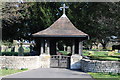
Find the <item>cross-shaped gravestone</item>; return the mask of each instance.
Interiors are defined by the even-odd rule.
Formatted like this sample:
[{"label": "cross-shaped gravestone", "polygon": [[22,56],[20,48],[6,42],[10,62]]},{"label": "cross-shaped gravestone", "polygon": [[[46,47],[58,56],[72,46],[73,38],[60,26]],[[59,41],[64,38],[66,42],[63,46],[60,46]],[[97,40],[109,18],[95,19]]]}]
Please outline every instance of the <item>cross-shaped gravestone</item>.
[{"label": "cross-shaped gravestone", "polygon": [[64,4],[62,5],[64,6],[59,8],[63,9],[63,14],[65,14],[65,8],[70,8]]}]

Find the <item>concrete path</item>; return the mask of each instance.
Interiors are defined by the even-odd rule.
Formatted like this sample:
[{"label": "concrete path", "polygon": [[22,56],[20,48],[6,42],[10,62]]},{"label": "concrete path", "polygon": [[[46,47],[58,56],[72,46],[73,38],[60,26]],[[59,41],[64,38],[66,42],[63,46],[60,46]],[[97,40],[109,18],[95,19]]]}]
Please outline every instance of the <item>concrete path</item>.
[{"label": "concrete path", "polygon": [[39,68],[37,69],[31,70],[20,73],[15,74],[4,77],[5,78],[91,78],[92,80],[92,78],[89,74],[79,71],[71,70],[67,69],[53,68]]}]

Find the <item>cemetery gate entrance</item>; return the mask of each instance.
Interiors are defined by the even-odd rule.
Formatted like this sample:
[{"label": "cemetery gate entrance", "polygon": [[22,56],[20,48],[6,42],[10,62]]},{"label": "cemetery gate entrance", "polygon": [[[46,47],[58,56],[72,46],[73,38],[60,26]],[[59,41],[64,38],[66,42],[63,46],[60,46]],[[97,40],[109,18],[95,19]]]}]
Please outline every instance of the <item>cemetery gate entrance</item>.
[{"label": "cemetery gate entrance", "polygon": [[51,55],[50,67],[53,68],[65,68],[69,69],[70,67],[70,56],[60,55]]}]

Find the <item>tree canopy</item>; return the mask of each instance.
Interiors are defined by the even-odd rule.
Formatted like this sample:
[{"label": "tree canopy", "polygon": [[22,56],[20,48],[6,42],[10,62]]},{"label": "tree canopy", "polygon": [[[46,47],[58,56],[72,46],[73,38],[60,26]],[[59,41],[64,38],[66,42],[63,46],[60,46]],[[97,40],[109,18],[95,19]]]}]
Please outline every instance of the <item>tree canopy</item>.
[{"label": "tree canopy", "polygon": [[[62,11],[59,9],[62,5],[64,3],[59,3],[51,2],[53,3],[45,2],[32,2],[28,3],[4,3],[2,10],[3,16],[2,22],[3,32],[3,40],[7,40],[12,41],[13,39],[20,40],[24,39],[27,40],[31,41],[31,34],[42,30],[48,27],[62,15]],[[67,9],[66,14],[73,24],[79,29],[88,34],[89,34],[90,38],[90,40],[88,40],[87,44],[91,45],[91,43],[95,43],[100,42],[105,48],[106,43],[110,40],[111,36],[113,36],[120,37],[120,13],[120,1],[119,3],[109,2],[103,2],[99,3],[95,2],[88,2],[70,3],[70,2],[65,4],[70,7]]]}]

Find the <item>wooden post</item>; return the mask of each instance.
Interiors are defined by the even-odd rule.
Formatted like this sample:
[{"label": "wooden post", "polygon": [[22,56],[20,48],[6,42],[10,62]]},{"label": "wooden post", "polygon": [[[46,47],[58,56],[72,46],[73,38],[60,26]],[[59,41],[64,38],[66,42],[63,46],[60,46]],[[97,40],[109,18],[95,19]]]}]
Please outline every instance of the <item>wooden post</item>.
[{"label": "wooden post", "polygon": [[72,51],[72,55],[76,54],[75,53],[75,41],[73,39]]},{"label": "wooden post", "polygon": [[82,55],[82,42],[80,40],[79,45],[79,55],[83,56]]},{"label": "wooden post", "polygon": [[45,53],[44,52],[44,42],[42,38],[41,40],[41,54]]}]

